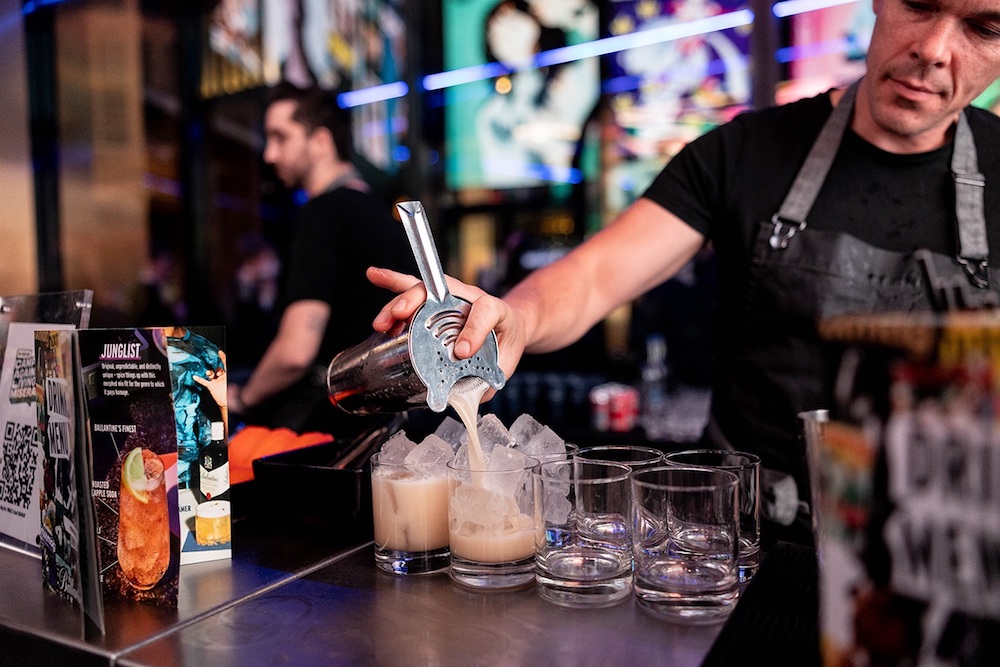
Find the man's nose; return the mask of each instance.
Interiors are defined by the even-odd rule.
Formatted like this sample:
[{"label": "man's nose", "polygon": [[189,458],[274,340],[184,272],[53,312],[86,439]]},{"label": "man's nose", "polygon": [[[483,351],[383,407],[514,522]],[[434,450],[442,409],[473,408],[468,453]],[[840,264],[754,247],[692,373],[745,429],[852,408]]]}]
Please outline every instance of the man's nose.
[{"label": "man's nose", "polygon": [[924,65],[932,67],[939,67],[947,65],[950,61],[952,51],[958,37],[955,33],[955,27],[949,18],[944,16],[928,22],[927,27],[916,38],[912,48],[912,55]]}]

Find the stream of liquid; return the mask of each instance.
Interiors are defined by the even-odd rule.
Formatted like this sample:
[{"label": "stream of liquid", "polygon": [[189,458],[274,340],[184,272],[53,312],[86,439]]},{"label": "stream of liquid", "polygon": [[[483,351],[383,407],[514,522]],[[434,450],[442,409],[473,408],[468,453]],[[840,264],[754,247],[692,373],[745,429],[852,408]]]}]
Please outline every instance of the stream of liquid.
[{"label": "stream of liquid", "polygon": [[487,382],[478,377],[465,377],[456,382],[449,394],[448,402],[458,415],[465,426],[469,436],[468,446],[470,467],[473,480],[477,486],[482,486],[475,471],[486,471],[485,457],[478,434],[478,408],[489,386]]},{"label": "stream of liquid", "polygon": [[[532,517],[522,512],[513,496],[498,496],[497,491],[487,488],[484,483],[487,472],[486,460],[478,433],[478,407],[489,385],[480,378],[468,377],[460,380],[453,387],[448,402],[460,417],[469,434],[468,447],[471,483],[461,485],[455,489],[452,501],[449,538],[452,554],[460,558],[479,563],[508,563],[533,557],[535,545]],[[499,516],[476,515],[472,507],[503,507]],[[498,503],[488,500],[491,496],[503,498],[505,502]]]}]

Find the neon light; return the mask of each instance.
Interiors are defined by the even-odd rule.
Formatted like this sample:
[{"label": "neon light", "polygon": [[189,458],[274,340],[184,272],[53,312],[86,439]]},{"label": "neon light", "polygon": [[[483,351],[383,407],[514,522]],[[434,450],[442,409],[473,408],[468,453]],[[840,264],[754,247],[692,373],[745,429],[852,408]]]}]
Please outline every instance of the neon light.
[{"label": "neon light", "polygon": [[61,3],[67,0],[28,0],[23,4],[21,12],[24,17],[44,7]]},{"label": "neon light", "polygon": [[518,177],[558,183],[579,184],[582,180],[582,172],[576,168],[536,163],[501,160],[488,160],[484,167],[492,173],[512,177]]},{"label": "neon light", "polygon": [[338,105],[342,108],[348,108],[404,97],[409,91],[408,84],[400,81],[342,93],[337,96]]},{"label": "neon light", "polygon": [[785,0],[775,3],[772,7],[772,13],[779,18],[783,18],[794,15],[831,7],[854,3],[859,0]]},{"label": "neon light", "polygon": [[778,62],[785,63],[803,59],[817,57],[834,54],[844,53],[850,50],[854,44],[850,39],[840,39],[797,46],[792,46],[779,49],[775,52],[775,58]]},{"label": "neon light", "polygon": [[[565,63],[615,53],[634,48],[676,40],[752,24],[754,17],[753,10],[746,9],[738,11],[655,28],[550,50],[537,54],[530,65],[519,69],[528,69]],[[499,63],[488,63],[425,76],[422,81],[424,90],[437,90],[494,77],[516,71]]]},{"label": "neon light", "polygon": [[754,19],[754,13],[749,8],[737,11],[688,21],[601,39],[590,42],[555,49],[540,53],[534,58],[533,66],[541,67],[564,63],[596,56],[606,55],[639,47],[682,39],[752,24]]},{"label": "neon light", "polygon": [[425,76],[421,84],[424,90],[432,91],[499,76],[510,73],[510,69],[496,62],[487,64],[471,66]]}]

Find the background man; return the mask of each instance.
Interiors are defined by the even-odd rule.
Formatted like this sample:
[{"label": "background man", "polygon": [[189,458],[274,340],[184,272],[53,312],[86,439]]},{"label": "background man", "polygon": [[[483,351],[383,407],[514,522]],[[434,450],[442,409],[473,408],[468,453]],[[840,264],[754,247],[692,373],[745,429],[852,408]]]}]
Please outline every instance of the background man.
[{"label": "background man", "polygon": [[266,143],[264,157],[287,187],[304,189],[309,198],[301,210],[289,260],[284,305],[276,335],[245,385],[233,388],[229,401],[230,409],[245,416],[246,422],[275,428],[284,426],[299,432],[320,431],[348,440],[360,427],[360,421],[333,409],[326,396],[324,369],[335,354],[371,335],[370,323],[386,295],[365,279],[365,267],[382,263],[412,271],[414,264],[402,225],[392,217],[392,205],[375,196],[351,164],[352,148],[350,119],[324,91],[283,84],[271,90],[265,114]]}]

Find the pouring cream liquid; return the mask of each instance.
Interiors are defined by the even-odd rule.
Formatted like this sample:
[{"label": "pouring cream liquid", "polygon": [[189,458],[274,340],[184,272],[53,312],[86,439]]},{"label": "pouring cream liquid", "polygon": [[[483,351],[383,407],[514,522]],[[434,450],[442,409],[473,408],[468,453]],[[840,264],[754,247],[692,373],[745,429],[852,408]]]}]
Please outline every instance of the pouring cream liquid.
[{"label": "pouring cream liquid", "polygon": [[[466,560],[485,563],[497,563],[521,560],[533,556],[535,547],[532,517],[521,512],[514,497],[503,495],[489,488],[485,481],[486,474],[516,475],[522,472],[487,473],[486,459],[478,435],[478,406],[489,387],[487,382],[463,379],[455,385],[449,395],[449,403],[460,417],[469,434],[468,444],[471,484],[463,482],[452,490],[449,511],[449,539],[452,554]],[[489,516],[483,516],[475,508],[490,507]]]}]

